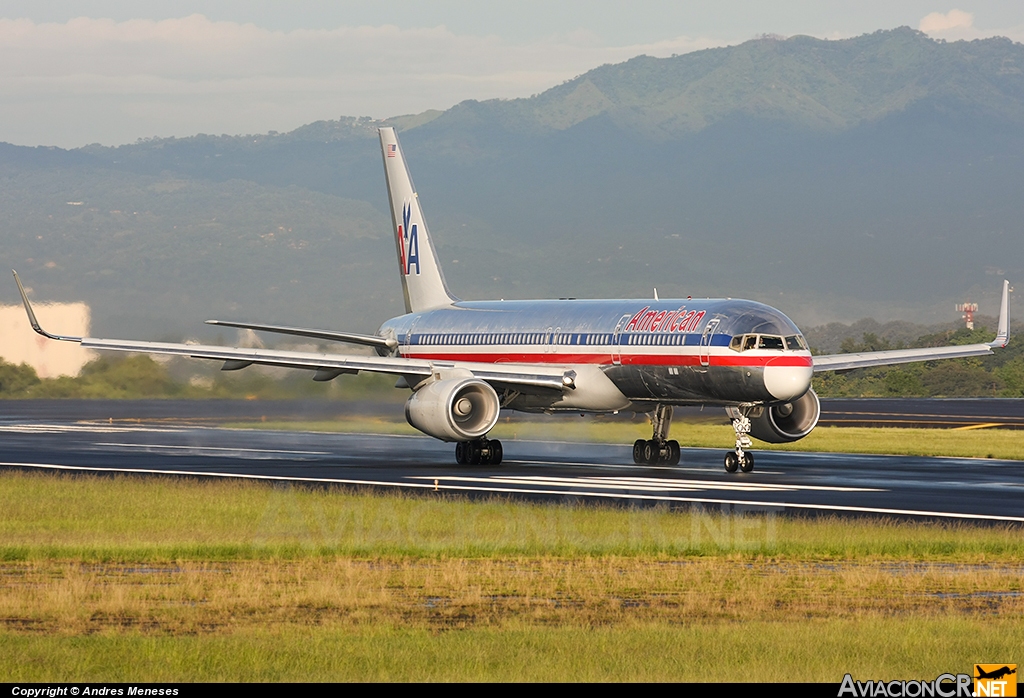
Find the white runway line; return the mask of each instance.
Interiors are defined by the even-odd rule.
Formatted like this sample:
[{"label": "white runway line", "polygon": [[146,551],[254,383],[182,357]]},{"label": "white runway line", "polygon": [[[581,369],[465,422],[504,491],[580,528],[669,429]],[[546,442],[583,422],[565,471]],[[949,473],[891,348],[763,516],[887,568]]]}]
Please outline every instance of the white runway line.
[{"label": "white runway line", "polygon": [[73,433],[134,433],[138,432],[155,433],[182,433],[185,429],[166,427],[127,427],[99,425],[63,424],[0,424],[0,432],[8,432],[32,434]]},{"label": "white runway line", "polygon": [[505,487],[478,487],[427,483],[281,476],[168,470],[112,468],[37,463],[0,462],[0,466],[97,473],[114,473],[245,479],[259,481],[333,484],[382,487],[454,492],[490,492],[500,494],[571,496],[640,501],[742,506],[754,509],[792,509],[938,518],[958,520],[977,520],[1016,523],[1024,523],[1024,517],[873,507],[867,507],[821,504],[693,497],[601,492],[533,489]]},{"label": "white runway line", "polygon": [[187,451],[197,453],[210,451],[214,453],[223,452],[227,454],[234,453],[248,455],[255,454],[317,455],[331,455],[331,452],[319,451],[289,450],[271,449],[260,449],[223,447],[155,444],[146,444],[103,442],[97,442],[96,446],[111,446],[146,452],[151,452],[155,449],[166,449],[175,452]]},{"label": "white runway line", "polygon": [[[607,463],[560,461],[546,461],[511,459],[507,459],[502,462],[508,464],[550,467],[554,465],[561,466],[587,467],[623,470],[633,469],[645,471],[658,470],[677,472],[688,472],[707,473],[710,469],[706,467],[660,466]],[[782,471],[776,471],[768,470],[758,467],[757,472],[761,474],[782,474]],[[721,469],[721,464],[715,470]]]},{"label": "white runway line", "polygon": [[694,480],[630,477],[581,477],[525,476],[505,476],[477,477],[452,475],[446,476],[415,476],[414,479],[437,479],[447,481],[512,484],[574,487],[579,486],[588,486],[601,489],[621,489],[655,491],[695,491],[718,490],[758,492],[789,491],[860,492],[881,492],[889,490],[875,488],[795,485],[748,482],[734,482],[710,480]]}]

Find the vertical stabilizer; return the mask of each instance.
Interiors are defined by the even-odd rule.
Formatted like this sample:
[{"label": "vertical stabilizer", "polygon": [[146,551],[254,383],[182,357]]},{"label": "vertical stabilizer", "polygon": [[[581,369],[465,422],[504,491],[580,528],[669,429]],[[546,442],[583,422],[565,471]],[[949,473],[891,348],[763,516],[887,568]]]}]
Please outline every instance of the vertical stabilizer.
[{"label": "vertical stabilizer", "polygon": [[417,312],[432,308],[449,305],[457,300],[449,291],[444,279],[436,252],[430,238],[417,195],[394,128],[388,127],[379,129],[387,185],[399,262],[400,273],[407,312]]}]

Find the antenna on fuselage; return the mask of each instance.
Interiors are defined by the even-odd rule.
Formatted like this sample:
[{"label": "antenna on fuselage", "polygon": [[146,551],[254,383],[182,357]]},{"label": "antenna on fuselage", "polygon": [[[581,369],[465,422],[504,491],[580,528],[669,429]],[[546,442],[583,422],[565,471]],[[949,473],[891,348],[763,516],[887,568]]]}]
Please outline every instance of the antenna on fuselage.
[{"label": "antenna on fuselage", "polygon": [[657,289],[658,288],[654,287],[654,300],[658,301],[659,299]]}]

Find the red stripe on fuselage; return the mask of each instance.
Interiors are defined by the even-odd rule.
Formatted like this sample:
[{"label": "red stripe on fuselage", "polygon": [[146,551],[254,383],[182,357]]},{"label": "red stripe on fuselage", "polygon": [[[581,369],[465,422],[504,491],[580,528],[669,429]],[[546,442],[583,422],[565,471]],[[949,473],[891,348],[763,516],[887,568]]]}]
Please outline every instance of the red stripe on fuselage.
[{"label": "red stripe on fuselage", "polygon": [[[486,363],[592,364],[609,365],[613,363],[611,354],[580,353],[476,353],[472,352],[460,353],[427,351],[423,352],[408,352],[401,354],[408,358],[445,361],[458,361]],[[764,367],[769,361],[774,366],[791,366],[812,367],[812,357],[808,356],[782,354],[761,356],[739,355],[735,356],[715,355],[708,357],[711,366],[747,367]],[[701,365],[701,357],[696,354],[689,355],[667,354],[621,354],[621,365],[688,366]]]}]

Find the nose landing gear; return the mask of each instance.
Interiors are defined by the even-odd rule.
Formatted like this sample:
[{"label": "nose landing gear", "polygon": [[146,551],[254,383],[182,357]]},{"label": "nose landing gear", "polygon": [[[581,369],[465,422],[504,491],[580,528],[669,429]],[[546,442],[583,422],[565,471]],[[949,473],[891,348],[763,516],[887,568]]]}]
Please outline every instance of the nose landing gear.
[{"label": "nose landing gear", "polygon": [[653,427],[653,437],[649,440],[638,439],[634,444],[633,451],[634,463],[642,465],[678,465],[680,458],[680,447],[678,441],[667,439],[672,416],[672,406],[659,404],[651,415],[651,419]]},{"label": "nose landing gear", "polygon": [[749,408],[736,408],[732,419],[732,423],[736,436],[735,451],[727,453],[724,460],[724,467],[727,472],[734,473],[738,468],[744,472],[752,472],[754,465],[753,454],[743,450],[752,447],[752,441],[748,435],[751,429],[751,424],[748,414]]}]

